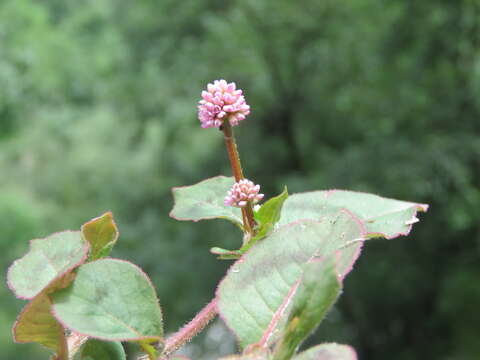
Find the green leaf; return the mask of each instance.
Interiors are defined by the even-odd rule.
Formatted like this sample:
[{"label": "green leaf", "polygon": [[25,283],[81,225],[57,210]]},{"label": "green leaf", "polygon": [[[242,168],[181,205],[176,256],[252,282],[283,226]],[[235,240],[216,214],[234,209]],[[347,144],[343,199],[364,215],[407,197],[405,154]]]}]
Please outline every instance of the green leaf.
[{"label": "green leaf", "polygon": [[75,268],[86,261],[89,247],[87,242],[82,239],[79,231],[64,231],[52,235],[43,239],[35,239],[30,242],[30,248],[27,254],[13,263],[9,269],[7,276],[7,281],[10,288],[18,298],[27,299],[32,299],[41,292],[45,290],[47,291],[58,285],[61,280],[64,280],[62,286],[66,286],[69,280],[67,275]]},{"label": "green leaf", "polygon": [[338,211],[338,209],[345,208],[349,210],[365,223],[368,232],[370,237],[383,237],[390,239],[403,235],[408,235],[414,223],[419,221],[416,215],[418,211],[427,211],[428,205],[390,199],[371,194],[357,192],[338,190],[331,190],[327,191],[316,191],[296,194],[292,195],[285,201],[280,219],[279,224],[286,224],[301,219],[318,219],[327,214]]},{"label": "green leaf", "polygon": [[81,229],[84,239],[90,243],[91,250],[90,253],[90,260],[95,260],[108,255],[118,239],[119,233],[111,212],[107,212],[101,216],[93,219],[83,225]]},{"label": "green leaf", "polygon": [[172,189],[175,204],[170,214],[171,217],[178,220],[184,220],[195,221],[220,218],[230,220],[242,229],[242,219],[241,210],[238,208],[224,205],[224,199],[230,189],[234,183],[234,177],[217,176],[203,181],[191,186],[180,187],[176,187]]},{"label": "green leaf", "polygon": [[[143,351],[147,354],[149,360],[150,359],[157,359],[159,354],[155,345],[158,345],[156,344],[152,344],[147,340],[138,341],[138,342]],[[162,348],[163,350],[163,345]]]},{"label": "green leaf", "polygon": [[255,214],[255,219],[259,226],[258,232],[256,238],[260,239],[267,235],[273,228],[275,224],[279,221],[281,213],[282,208],[285,201],[288,197],[288,192],[286,186],[281,194],[266,201]]},{"label": "green leaf", "polygon": [[219,259],[229,260],[232,259],[237,259],[241,257],[242,253],[240,250],[231,250],[225,249],[218,247],[211,247],[210,252],[214,254],[219,255]]},{"label": "green leaf", "polygon": [[90,339],[84,343],[74,357],[73,360],[126,360],[126,355],[122,346],[120,342],[111,342],[103,341],[96,339]]},{"label": "green leaf", "polygon": [[154,289],[150,281],[140,268],[128,262],[116,259],[107,258],[88,263],[79,268],[74,282],[70,287],[56,292],[52,295],[54,315],[60,322],[73,331],[93,337],[113,341],[136,341],[153,343],[161,340],[163,335],[162,322],[162,315]]},{"label": "green leaf", "polygon": [[288,197],[288,192],[286,186],[284,190],[280,195],[270,199],[262,205],[262,206],[258,211],[254,213],[255,219],[258,225],[257,235],[249,240],[238,250],[229,250],[217,247],[210,248],[210,252],[214,254],[219,255],[219,259],[225,260],[238,259],[241,255],[247,251],[259,240],[265,237],[273,228],[280,218],[282,207],[284,202]]},{"label": "green leaf", "polygon": [[321,259],[310,263],[306,266],[303,277],[293,299],[293,304],[289,315],[287,327],[281,339],[276,347],[273,358],[275,360],[290,360],[303,340],[318,326],[337,299],[341,292],[342,284],[340,280],[337,276],[336,262],[336,258],[333,257],[325,260]]},{"label": "green leaf", "polygon": [[280,219],[280,215],[282,210],[283,204],[288,197],[288,191],[286,185],[281,194],[272,198],[265,202],[255,214],[255,219],[259,225],[258,235],[262,234],[262,237],[266,235]]},{"label": "green leaf", "polygon": [[[276,337],[272,335],[281,332],[285,326],[285,318],[288,314],[287,308],[293,297],[308,263],[320,257],[325,260],[338,254],[337,269],[342,278],[349,272],[354,262],[359,255],[365,234],[362,224],[346,210],[342,210],[337,213],[326,215],[321,221],[303,220],[281,227],[256,245],[239,260],[233,264],[224,280],[220,284],[217,293],[219,311],[226,323],[236,334],[242,346],[254,343],[270,343]],[[341,254],[336,251],[343,247]]]},{"label": "green leaf", "polygon": [[299,354],[292,359],[295,360],[357,360],[357,356],[354,349],[347,345],[341,345],[334,343],[328,343],[315,346]]},{"label": "green leaf", "polygon": [[13,337],[15,342],[20,343],[25,343],[36,342],[52,350],[58,354],[66,354],[67,350],[67,346],[63,328],[51,313],[51,303],[47,295],[41,294],[27,304],[19,315],[13,327]]},{"label": "green leaf", "polygon": [[239,355],[231,355],[226,357],[222,357],[222,358],[218,360],[268,360],[272,357],[268,349],[260,348],[258,348],[243,354]]}]

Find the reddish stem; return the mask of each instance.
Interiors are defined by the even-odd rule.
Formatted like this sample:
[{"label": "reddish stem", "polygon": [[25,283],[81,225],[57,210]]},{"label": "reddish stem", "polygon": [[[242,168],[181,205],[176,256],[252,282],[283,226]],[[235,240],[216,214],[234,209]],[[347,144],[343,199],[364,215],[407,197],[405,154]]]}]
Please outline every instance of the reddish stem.
[{"label": "reddish stem", "polygon": [[[236,142],[234,137],[233,130],[228,120],[223,123],[222,128],[229,158],[233,174],[236,182],[237,182],[245,178],[244,177],[239,155],[238,152]],[[246,206],[247,207],[242,208],[242,215],[244,224],[244,228],[247,233],[253,234],[255,226],[255,223],[252,205],[249,201]]]},{"label": "reddish stem", "polygon": [[210,303],[209,303],[188,323],[177,332],[168,338],[165,343],[165,348],[163,352],[162,356],[165,357],[172,353],[181,347],[181,346],[189,341],[196,335],[205,328],[206,325],[216,316],[218,312],[217,307],[217,301],[215,297]]}]

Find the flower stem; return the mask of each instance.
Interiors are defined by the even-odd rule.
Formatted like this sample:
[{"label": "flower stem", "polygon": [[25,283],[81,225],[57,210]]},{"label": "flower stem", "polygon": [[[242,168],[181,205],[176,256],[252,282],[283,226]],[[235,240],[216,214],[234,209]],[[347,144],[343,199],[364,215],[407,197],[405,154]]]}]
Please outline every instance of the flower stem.
[{"label": "flower stem", "polygon": [[[223,122],[222,128],[229,158],[230,160],[232,171],[236,182],[237,182],[245,178],[244,177],[239,155],[238,152],[236,142],[234,137],[233,130],[228,120]],[[255,230],[255,223],[252,205],[249,201],[246,206],[242,210],[242,214],[245,232],[253,235]]]},{"label": "flower stem", "polygon": [[167,356],[172,353],[178,349],[184,344],[192,339],[196,335],[205,328],[206,325],[216,316],[218,312],[217,307],[217,301],[215,297],[210,303],[209,303],[188,323],[177,332],[167,339],[165,343],[165,348],[162,356]]}]

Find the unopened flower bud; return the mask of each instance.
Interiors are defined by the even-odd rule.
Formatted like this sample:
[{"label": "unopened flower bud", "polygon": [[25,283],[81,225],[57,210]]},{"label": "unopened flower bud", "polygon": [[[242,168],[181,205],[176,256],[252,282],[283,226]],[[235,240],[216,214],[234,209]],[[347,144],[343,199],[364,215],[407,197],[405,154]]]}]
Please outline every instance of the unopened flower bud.
[{"label": "unopened flower bud", "polygon": [[244,120],[250,112],[250,107],[246,102],[241,89],[236,89],[236,83],[227,83],[224,79],[215,81],[207,85],[207,91],[202,91],[202,100],[199,101],[198,110],[198,117],[201,123],[202,128],[219,127],[223,124],[225,120],[229,121],[230,125],[234,126],[238,125],[240,121]]},{"label": "unopened flower bud", "polygon": [[227,206],[241,207],[245,207],[250,200],[253,204],[263,199],[264,195],[259,193],[260,189],[260,185],[256,185],[251,181],[247,179],[243,179],[234,184],[231,189],[228,193],[224,200],[224,204]]}]

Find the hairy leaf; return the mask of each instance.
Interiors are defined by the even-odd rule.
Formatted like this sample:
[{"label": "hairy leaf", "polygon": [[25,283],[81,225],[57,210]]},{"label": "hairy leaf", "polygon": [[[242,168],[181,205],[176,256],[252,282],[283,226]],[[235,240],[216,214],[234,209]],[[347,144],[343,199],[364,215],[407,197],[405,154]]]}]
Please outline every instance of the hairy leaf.
[{"label": "hairy leaf", "polygon": [[154,289],[148,277],[136,266],[128,262],[116,259],[101,259],[84,265],[79,268],[75,281],[69,288],[61,290],[52,294],[53,304],[53,311],[56,318],[68,328],[76,332],[100,339],[115,341],[130,341],[151,342],[160,341],[163,335],[162,322],[162,315]]},{"label": "hairy leaf", "polygon": [[101,216],[93,219],[83,225],[81,229],[83,237],[90,243],[90,260],[95,260],[108,255],[118,239],[119,233],[111,212],[107,212]]},{"label": "hairy leaf", "polygon": [[293,358],[293,360],[357,360],[357,356],[354,349],[347,345],[341,345],[334,343],[328,343],[324,344],[318,345],[307,350],[302,352]]},{"label": "hairy leaf", "polygon": [[242,220],[241,209],[224,205],[224,199],[230,189],[234,183],[234,177],[217,176],[200,182],[192,186],[176,187],[172,189],[175,204],[169,215],[178,220],[186,220],[195,221],[220,218],[231,221],[242,228]]},{"label": "hairy leaf", "polygon": [[288,309],[308,263],[320,259],[327,259],[336,255],[338,249],[343,248],[338,258],[337,269],[342,278],[349,272],[360,252],[365,232],[360,222],[346,210],[342,210],[337,213],[324,216],[320,221],[303,220],[281,227],[259,243],[232,265],[226,277],[221,283],[217,292],[219,311],[226,323],[237,335],[242,346],[259,342],[263,344],[271,342],[276,337],[272,334],[281,332],[285,326],[284,318],[288,313]]},{"label": "hairy leaf", "polygon": [[267,360],[271,359],[271,355],[268,349],[262,348],[257,348],[259,349],[254,349],[245,353],[241,355],[231,355],[226,357],[222,357],[222,358],[218,360]]},{"label": "hairy leaf", "polygon": [[337,299],[341,292],[342,287],[341,280],[338,278],[336,266],[336,258],[332,257],[325,259],[319,259],[310,263],[306,266],[302,280],[294,297],[292,307],[288,319],[288,324],[282,337],[276,347],[273,360],[290,360],[303,340],[318,326]]},{"label": "hairy leaf", "polygon": [[[89,247],[88,243],[82,239],[79,231],[64,231],[49,236],[43,239],[35,239],[30,242],[30,248],[27,254],[13,263],[9,269],[7,276],[8,284],[10,288],[18,298],[31,299],[47,288],[51,289],[59,284],[60,280],[66,280],[66,276],[76,267],[82,264],[86,260]],[[60,286],[66,286],[69,281],[64,281]]]},{"label": "hairy leaf", "polygon": [[28,303],[19,315],[13,327],[13,336],[16,343],[25,343],[36,342],[52,350],[58,354],[65,354],[67,348],[66,339],[64,335],[64,329],[51,313],[51,303],[47,295],[41,294]]},{"label": "hairy leaf", "polygon": [[279,224],[286,224],[299,219],[318,219],[328,213],[335,212],[342,208],[348,209],[364,222],[370,237],[383,237],[390,239],[403,235],[407,235],[410,231],[414,223],[418,221],[416,215],[418,211],[427,211],[428,205],[390,199],[371,194],[357,192],[338,190],[331,190],[327,191],[317,191],[295,194],[290,196],[285,202]]},{"label": "hairy leaf", "polygon": [[120,342],[111,342],[103,341],[96,339],[90,339],[84,343],[74,357],[73,360],[126,360],[126,355],[124,350]]}]

